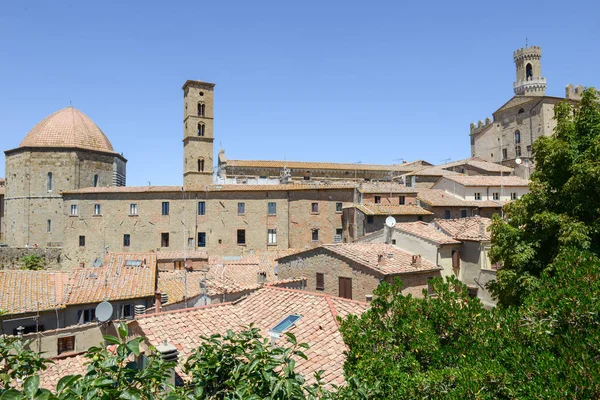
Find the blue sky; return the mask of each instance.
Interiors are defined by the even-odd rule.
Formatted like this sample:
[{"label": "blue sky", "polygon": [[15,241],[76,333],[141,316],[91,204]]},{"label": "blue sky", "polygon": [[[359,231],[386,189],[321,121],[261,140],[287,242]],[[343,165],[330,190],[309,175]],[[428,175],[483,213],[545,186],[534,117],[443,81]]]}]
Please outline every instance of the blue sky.
[{"label": "blue sky", "polygon": [[[543,47],[542,74],[548,79],[548,95],[563,96],[567,83],[598,86],[600,26],[597,22],[600,2],[547,2],[505,1],[495,9],[496,2],[306,1],[101,1],[3,1],[0,5],[0,140],[3,150],[14,148],[38,121],[71,102],[99,125],[117,150],[128,158],[128,185],[180,185],[182,181],[182,85],[188,78],[215,82],[215,155],[222,144],[229,159],[275,159],[392,164],[398,159],[424,159],[436,164],[450,158],[454,160],[469,157],[469,123],[486,117],[511,97],[515,75],[511,52],[528,42]],[[5,176],[2,162],[0,176]]]}]

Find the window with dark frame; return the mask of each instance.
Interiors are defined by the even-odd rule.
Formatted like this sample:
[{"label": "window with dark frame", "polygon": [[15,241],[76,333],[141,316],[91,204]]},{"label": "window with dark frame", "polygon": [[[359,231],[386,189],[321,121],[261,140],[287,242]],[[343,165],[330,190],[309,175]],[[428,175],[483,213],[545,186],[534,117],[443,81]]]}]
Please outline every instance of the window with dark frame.
[{"label": "window with dark frame", "polygon": [[73,216],[77,216],[78,214],[78,205],[74,204],[72,204],[71,207],[71,214],[69,215]]},{"label": "window with dark frame", "polygon": [[508,159],[508,155],[507,150],[505,147],[503,150],[502,148],[502,158],[503,160]]},{"label": "window with dark frame", "polygon": [[311,203],[311,212],[314,213],[318,213],[319,211],[319,204],[315,202]]},{"label": "window with dark frame", "polygon": [[123,237],[123,246],[125,247],[129,247],[130,245],[130,234],[124,234]]},{"label": "window with dark frame", "polygon": [[98,174],[95,174],[93,180],[93,187],[98,187],[99,183],[99,178]]},{"label": "window with dark frame", "polygon": [[98,216],[101,215],[101,204],[94,204],[94,215]]},{"label": "window with dark frame", "polygon": [[243,202],[239,202],[238,205],[238,215],[244,215],[245,213],[245,203]]},{"label": "window with dark frame", "polygon": [[133,305],[131,304],[126,304],[122,306],[122,318],[132,318],[133,316]]},{"label": "window with dark frame", "polygon": [[130,206],[129,215],[133,216],[137,216],[138,214],[138,207],[137,203],[131,203]]},{"label": "window with dark frame", "polygon": [[493,200],[500,200],[500,197],[498,192],[493,192]]},{"label": "window with dark frame", "polygon": [[169,233],[161,233],[161,247],[169,247]]},{"label": "window with dark frame", "polygon": [[206,247],[206,232],[198,232],[198,247]]},{"label": "window with dark frame", "polygon": [[399,203],[400,205],[404,205],[405,203],[405,196],[399,196]]},{"label": "window with dark frame", "polygon": [[169,215],[169,202],[162,202],[162,215],[164,216]]},{"label": "window with dark frame", "polygon": [[69,352],[74,352],[75,350],[75,335],[71,336],[61,337],[57,338],[57,353],[58,355]]},{"label": "window with dark frame", "polygon": [[461,209],[461,218],[465,218],[469,215],[468,214],[467,210],[463,209],[462,211]]},{"label": "window with dark frame", "polygon": [[368,215],[367,218],[367,224],[373,224],[374,222],[374,216],[370,215]]},{"label": "window with dark frame", "polygon": [[334,238],[334,243],[340,243],[342,242],[343,230],[342,228],[336,228]]},{"label": "window with dark frame", "polygon": [[198,215],[205,215],[206,213],[206,205],[205,201],[199,201],[198,204]]},{"label": "window with dark frame", "polygon": [[84,235],[80,235],[79,238],[79,246],[81,247],[85,247],[85,237]]},{"label": "window with dark frame", "polygon": [[338,212],[338,213],[343,211],[343,203],[341,202],[336,202],[336,212]]},{"label": "window with dark frame", "polygon": [[95,308],[90,308],[92,309],[82,309],[78,310],[77,317],[78,324],[87,323],[93,322],[96,318],[95,313]]},{"label": "window with dark frame", "polygon": [[198,123],[197,128],[197,134],[199,137],[203,137],[205,133],[205,125],[202,123]]},{"label": "window with dark frame", "polygon": [[480,192],[476,192],[474,195],[475,200],[481,200],[481,194]]},{"label": "window with dark frame", "polygon": [[240,245],[245,245],[246,243],[246,231],[243,229],[238,229],[237,232],[237,244]]},{"label": "window with dark frame", "polygon": [[312,239],[312,241],[318,241],[319,239],[319,229],[312,229],[311,235]]},{"label": "window with dark frame", "polygon": [[47,177],[47,191],[49,191],[49,192],[53,190],[53,176],[52,172],[48,172]]},{"label": "window with dark frame", "polygon": [[451,219],[451,210],[444,210],[444,219]]},{"label": "window with dark frame", "polygon": [[268,205],[268,215],[276,215],[276,203],[274,202],[269,202]]},{"label": "window with dark frame", "polygon": [[460,267],[460,260],[461,262],[460,255],[460,251],[458,250],[452,250],[452,268],[455,269],[459,269]]},{"label": "window with dark frame", "polygon": [[316,290],[324,290],[325,288],[324,273],[318,273],[317,271],[316,276]]},{"label": "window with dark frame", "polygon": [[277,229],[268,229],[268,244],[271,245],[277,244]]},{"label": "window with dark frame", "polygon": [[338,277],[339,283],[339,297],[350,299],[352,299],[352,278],[342,277]]},{"label": "window with dark frame", "polygon": [[381,202],[381,196],[374,196],[374,200],[375,204],[380,204]]}]

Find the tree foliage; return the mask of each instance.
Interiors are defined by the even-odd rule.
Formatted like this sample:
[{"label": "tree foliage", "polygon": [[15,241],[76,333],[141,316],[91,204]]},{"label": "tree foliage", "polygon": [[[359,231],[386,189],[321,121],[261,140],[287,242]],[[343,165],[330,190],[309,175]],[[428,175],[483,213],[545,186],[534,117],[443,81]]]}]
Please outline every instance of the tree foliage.
[{"label": "tree foliage", "polygon": [[490,254],[493,262],[502,262],[503,268],[498,272],[496,281],[490,287],[498,298],[500,305],[506,306],[521,303],[528,293],[536,289],[541,273],[548,268],[552,268],[558,256],[574,248],[590,251],[594,254],[600,254],[600,105],[596,91],[591,88],[584,91],[582,100],[575,108],[569,103],[560,103],[555,108],[556,129],[552,137],[540,137],[533,145],[536,169],[531,178],[530,192],[505,207],[505,220],[495,217],[492,227],[492,247]]},{"label": "tree foliage", "polygon": [[23,265],[21,269],[31,270],[38,271],[36,270],[41,270],[44,268],[44,264],[43,260],[39,255],[35,254],[31,254],[23,256],[22,260],[21,260]]}]

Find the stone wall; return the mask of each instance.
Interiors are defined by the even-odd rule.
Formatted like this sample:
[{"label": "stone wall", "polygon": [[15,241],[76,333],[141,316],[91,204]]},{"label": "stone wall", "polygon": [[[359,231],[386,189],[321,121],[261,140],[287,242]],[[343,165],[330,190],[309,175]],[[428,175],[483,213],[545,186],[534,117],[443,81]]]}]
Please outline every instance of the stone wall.
[{"label": "stone wall", "polygon": [[61,264],[64,260],[63,252],[63,248],[22,248],[0,247],[0,269],[20,269],[22,266],[22,260],[24,256],[35,254],[40,256],[43,260],[45,264],[45,269],[60,269]]},{"label": "stone wall", "polygon": [[[294,278],[300,276],[306,277],[306,291],[323,292],[335,296],[339,296],[339,277],[352,278],[352,296],[353,300],[365,301],[377,287],[382,279],[392,282],[394,277],[383,275],[358,264],[337,257],[321,247],[301,255],[287,257],[279,261],[278,274],[280,279]],[[404,285],[403,294],[411,294],[417,297],[422,297],[422,290],[427,288],[427,279],[436,276],[440,276],[439,271],[433,272],[400,275]],[[324,273],[324,289],[316,289],[316,273]]]}]

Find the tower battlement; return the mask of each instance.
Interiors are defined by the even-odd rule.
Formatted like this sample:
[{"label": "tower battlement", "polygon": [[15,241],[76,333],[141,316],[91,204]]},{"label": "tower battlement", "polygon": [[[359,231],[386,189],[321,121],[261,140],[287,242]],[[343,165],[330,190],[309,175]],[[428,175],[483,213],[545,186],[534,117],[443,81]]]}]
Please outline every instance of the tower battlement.
[{"label": "tower battlement", "polygon": [[473,123],[470,124],[470,133],[471,135],[476,134],[482,131],[488,127],[492,124],[492,119],[488,117],[488,118],[485,119],[485,122],[481,120],[479,120],[477,124]]},{"label": "tower battlement", "polygon": [[517,50],[512,53],[516,68],[516,80],[513,85],[514,92],[516,95],[539,96],[544,96],[546,89],[546,79],[541,74],[541,65],[542,51],[540,46],[529,46]]},{"label": "tower battlement", "polygon": [[537,46],[530,46],[528,47],[521,48],[513,52],[513,57],[515,62],[522,60],[539,60],[542,56],[542,52],[541,47]]}]

